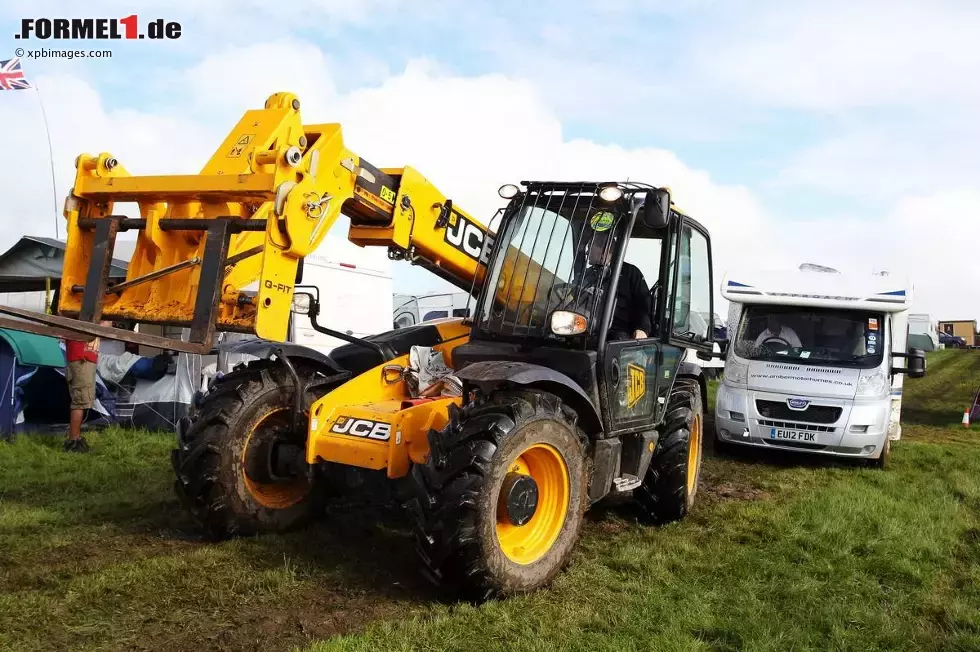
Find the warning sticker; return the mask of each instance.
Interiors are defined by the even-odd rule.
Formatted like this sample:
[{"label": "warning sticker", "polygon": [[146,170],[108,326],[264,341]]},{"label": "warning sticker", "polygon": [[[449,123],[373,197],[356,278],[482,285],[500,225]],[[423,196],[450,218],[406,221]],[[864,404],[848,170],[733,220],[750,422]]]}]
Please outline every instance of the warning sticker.
[{"label": "warning sticker", "polygon": [[876,318],[869,318],[868,321],[868,326],[869,330],[872,330],[877,331],[878,329],[878,319]]},{"label": "warning sticker", "polygon": [[241,156],[245,149],[254,138],[255,134],[245,134],[238,139],[227,155],[227,157],[232,157],[236,158]]}]

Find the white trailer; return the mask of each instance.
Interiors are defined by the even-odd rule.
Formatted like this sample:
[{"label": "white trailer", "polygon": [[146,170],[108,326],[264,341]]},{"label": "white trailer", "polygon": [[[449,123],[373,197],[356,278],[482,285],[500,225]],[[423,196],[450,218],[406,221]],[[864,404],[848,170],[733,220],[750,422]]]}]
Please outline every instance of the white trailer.
[{"label": "white trailer", "polygon": [[847,275],[810,267],[797,270],[725,274],[721,294],[731,303],[724,379],[718,390],[715,413],[716,443],[796,450],[828,455],[867,459],[873,465],[884,466],[893,440],[899,440],[903,376],[919,377],[925,374],[925,357],[921,350],[907,351],[908,313],[914,288],[910,282],[886,275]]}]

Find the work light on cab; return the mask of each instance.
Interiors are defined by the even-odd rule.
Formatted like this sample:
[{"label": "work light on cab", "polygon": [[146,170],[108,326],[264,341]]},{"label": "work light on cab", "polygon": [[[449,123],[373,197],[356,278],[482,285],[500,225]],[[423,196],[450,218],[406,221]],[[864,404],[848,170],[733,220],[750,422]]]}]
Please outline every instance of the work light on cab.
[{"label": "work light on cab", "polygon": [[554,334],[561,335],[576,335],[585,332],[587,327],[587,320],[583,315],[568,311],[554,311],[551,317],[551,329]]},{"label": "work light on cab", "polygon": [[601,199],[607,202],[614,202],[619,200],[623,196],[623,192],[618,186],[607,186],[600,189],[599,195]]},{"label": "work light on cab", "polygon": [[513,184],[504,184],[498,189],[498,193],[501,198],[509,200],[516,196],[520,192],[517,186]]}]

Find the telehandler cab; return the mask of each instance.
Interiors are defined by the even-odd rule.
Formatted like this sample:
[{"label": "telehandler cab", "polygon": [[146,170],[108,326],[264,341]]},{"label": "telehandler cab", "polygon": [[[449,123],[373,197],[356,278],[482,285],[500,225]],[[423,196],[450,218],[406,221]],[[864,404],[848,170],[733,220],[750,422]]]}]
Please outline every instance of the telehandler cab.
[{"label": "telehandler cab", "polygon": [[[178,428],[178,444],[172,455],[177,495],[202,528],[212,537],[285,530],[315,515],[338,470],[390,478],[414,516],[418,552],[429,577],[475,599],[524,593],[548,584],[569,559],[587,508],[610,493],[631,494],[653,523],[681,519],[694,505],[701,462],[705,382],[697,366],[682,361],[687,348],[710,356],[712,331],[697,314],[713,315],[710,237],[705,229],[673,206],[667,190],[636,183],[525,182],[500,188],[505,204],[495,235],[457,207],[412,168],[378,169],[345,148],[338,125],[302,125],[294,95],[271,95],[264,109],[247,112],[199,176],[132,177],[108,154],[78,157],[76,182],[66,207],[69,238],[58,315],[39,315],[2,306],[14,327],[83,338],[100,336],[191,352],[212,352],[216,331],[252,332],[259,337],[221,348],[259,357],[213,382]],[[352,220],[347,238],[361,245],[388,246],[390,256],[424,266],[475,296],[473,316],[404,328],[360,340],[319,324],[321,310],[316,289],[300,286],[302,257],[314,250],[341,212]],[[622,266],[627,259],[644,271],[650,287],[652,330],[645,339],[626,339],[611,328]],[[307,313],[314,328],[350,342],[326,355],[284,341],[292,310]],[[126,282],[108,286],[107,272],[116,232],[138,229],[139,239]],[[444,387],[462,384],[459,392],[412,386],[425,351],[445,361]],[[188,342],[98,325],[104,320],[189,327]],[[114,202],[137,202],[142,218],[114,215]]]}]

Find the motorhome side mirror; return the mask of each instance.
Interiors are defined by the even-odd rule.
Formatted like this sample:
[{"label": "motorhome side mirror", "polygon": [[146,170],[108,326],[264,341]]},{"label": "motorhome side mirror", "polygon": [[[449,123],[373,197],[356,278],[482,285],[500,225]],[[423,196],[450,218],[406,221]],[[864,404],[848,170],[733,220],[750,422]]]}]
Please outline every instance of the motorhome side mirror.
[{"label": "motorhome side mirror", "polygon": [[909,350],[909,355],[907,363],[907,375],[911,378],[920,378],[925,376],[926,370],[926,358],[923,350],[914,348]]},{"label": "motorhome side mirror", "polygon": [[292,308],[292,313],[309,316],[313,298],[311,294],[303,292],[295,292],[293,297]]},{"label": "motorhome side mirror", "polygon": [[655,189],[648,192],[642,210],[642,221],[647,228],[654,229],[660,229],[667,225],[670,213],[670,196],[668,191],[663,189]]}]

